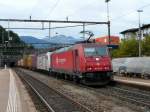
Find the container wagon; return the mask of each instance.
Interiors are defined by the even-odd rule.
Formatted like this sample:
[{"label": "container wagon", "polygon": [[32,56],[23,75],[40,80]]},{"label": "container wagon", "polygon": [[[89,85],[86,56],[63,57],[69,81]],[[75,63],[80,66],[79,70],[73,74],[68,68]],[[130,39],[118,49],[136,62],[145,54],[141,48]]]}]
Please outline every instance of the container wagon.
[{"label": "container wagon", "polygon": [[131,58],[127,57],[129,58],[120,58],[114,59],[112,60],[113,68],[113,72],[117,73],[117,75],[121,75],[133,77],[138,76],[136,77],[150,78],[150,57],[129,57]]}]

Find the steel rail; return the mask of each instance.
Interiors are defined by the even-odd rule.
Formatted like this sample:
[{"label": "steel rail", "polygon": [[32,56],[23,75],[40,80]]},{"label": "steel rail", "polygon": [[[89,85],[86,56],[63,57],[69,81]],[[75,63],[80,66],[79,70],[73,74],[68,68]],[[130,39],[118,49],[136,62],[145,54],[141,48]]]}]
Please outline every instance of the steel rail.
[{"label": "steel rail", "polygon": [[[131,102],[133,105],[134,106],[142,106],[150,108],[150,102],[148,102],[144,101],[144,98],[143,99],[141,98],[137,98],[136,99],[137,95],[141,95],[142,97],[149,97],[150,99],[150,96],[147,94],[139,93],[141,92],[135,93],[137,92],[130,90],[132,91],[124,89],[121,88],[121,87],[117,90],[119,90],[122,92],[116,91],[118,87],[108,86],[106,86],[106,88],[95,89],[95,88],[90,87],[80,84],[76,85],[82,87],[92,90],[93,90],[98,93],[105,94],[103,95],[115,97],[119,100],[124,100],[125,102],[130,104]],[[73,83],[67,80],[62,80],[66,82],[74,85]],[[128,95],[127,93],[129,93],[129,97]],[[136,97],[131,97],[134,96]]]},{"label": "steel rail", "polygon": [[[134,91],[133,94],[131,90],[129,95],[129,92],[127,95],[126,91],[127,93],[127,90],[121,89],[120,88],[118,89],[114,87],[108,87],[107,89],[103,90],[99,89],[95,91],[100,92],[106,95],[107,95],[119,98],[120,99],[125,100],[127,102],[132,103],[130,102],[135,103],[139,105],[144,106],[145,106],[150,108],[150,103],[148,100],[148,102],[144,100],[146,99],[142,98],[138,98],[135,93]],[[118,91],[119,90],[121,91]]]},{"label": "steel rail", "polygon": [[54,110],[43,97],[44,96],[40,95],[40,93],[34,88],[30,82],[26,80],[22,77],[22,78],[32,89],[38,96],[41,100],[47,107],[51,112],[56,112]]},{"label": "steel rail", "polygon": [[[78,102],[75,101],[71,98],[70,98],[67,96],[63,94],[57,90],[54,89],[49,87],[51,89],[57,93],[62,96],[66,99],[67,99],[74,103],[74,104],[79,106],[79,108],[87,110],[85,111],[88,112],[95,112],[93,111],[87,107],[83,105]],[[49,105],[47,101],[42,97],[42,94],[41,96],[40,93],[36,91],[36,90],[32,85],[33,84],[31,84],[25,79],[23,78],[25,81],[29,83],[29,85],[30,85],[32,86],[31,89],[33,87],[33,88],[36,93],[40,95],[40,96],[38,96],[42,98],[42,102],[43,100],[45,104],[48,105]],[[24,74],[28,75],[28,76],[33,78],[33,79],[38,81],[42,83],[46,86],[48,86],[46,84],[37,79],[36,79],[27,73],[24,72],[19,70],[19,71],[23,73]],[[52,110],[52,112],[55,112],[54,109],[51,108],[53,107],[49,106],[50,110]],[[18,70],[17,70],[17,71],[18,71]]]},{"label": "steel rail", "polygon": [[112,88],[116,89],[126,92],[133,94],[135,94],[139,96],[148,97],[150,98],[150,93],[149,95],[147,94],[142,93],[138,93],[134,91],[132,91],[132,92],[126,89],[123,89],[118,87],[114,87]]}]

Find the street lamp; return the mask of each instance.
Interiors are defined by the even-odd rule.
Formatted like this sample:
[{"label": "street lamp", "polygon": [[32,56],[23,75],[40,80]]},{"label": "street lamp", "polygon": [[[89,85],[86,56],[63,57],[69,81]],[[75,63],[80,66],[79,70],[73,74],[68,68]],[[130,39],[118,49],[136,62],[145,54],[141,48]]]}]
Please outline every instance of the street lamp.
[{"label": "street lamp", "polygon": [[105,1],[107,4],[107,18],[109,22],[109,4],[110,0],[105,0]]},{"label": "street lamp", "polygon": [[141,40],[142,36],[141,29],[141,14],[140,13],[144,11],[142,10],[137,10],[139,18],[139,30],[138,34],[139,40],[139,57],[141,57]]},{"label": "street lamp", "polygon": [[109,44],[110,46],[110,41],[111,43],[110,38],[110,23],[109,10],[109,4],[110,0],[105,0],[105,3],[107,3],[107,14],[108,26],[108,34],[109,40]]}]

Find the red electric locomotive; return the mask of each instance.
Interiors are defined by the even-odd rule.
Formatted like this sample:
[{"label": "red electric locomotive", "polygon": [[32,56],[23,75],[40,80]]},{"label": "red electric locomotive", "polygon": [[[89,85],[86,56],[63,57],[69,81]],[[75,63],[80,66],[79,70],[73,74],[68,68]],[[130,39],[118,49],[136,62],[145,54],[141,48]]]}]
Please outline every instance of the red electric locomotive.
[{"label": "red electric locomotive", "polygon": [[71,78],[76,81],[80,81],[85,84],[88,85],[104,85],[108,83],[112,78],[112,71],[111,60],[109,54],[109,52],[107,46],[94,43],[83,43],[81,44],[77,44],[73,46],[65,48],[63,48],[52,53],[51,58],[52,62],[51,60],[52,69],[51,67],[52,72],[59,73],[59,75],[60,75]]}]

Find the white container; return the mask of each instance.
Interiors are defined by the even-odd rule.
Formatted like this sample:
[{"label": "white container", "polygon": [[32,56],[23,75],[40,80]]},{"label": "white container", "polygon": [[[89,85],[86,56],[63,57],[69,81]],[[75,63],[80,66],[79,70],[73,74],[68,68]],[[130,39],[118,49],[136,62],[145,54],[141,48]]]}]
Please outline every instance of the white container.
[{"label": "white container", "polygon": [[52,52],[46,52],[48,53],[38,55],[37,58],[37,67],[38,69],[43,70],[49,71],[51,67],[51,56]]}]

